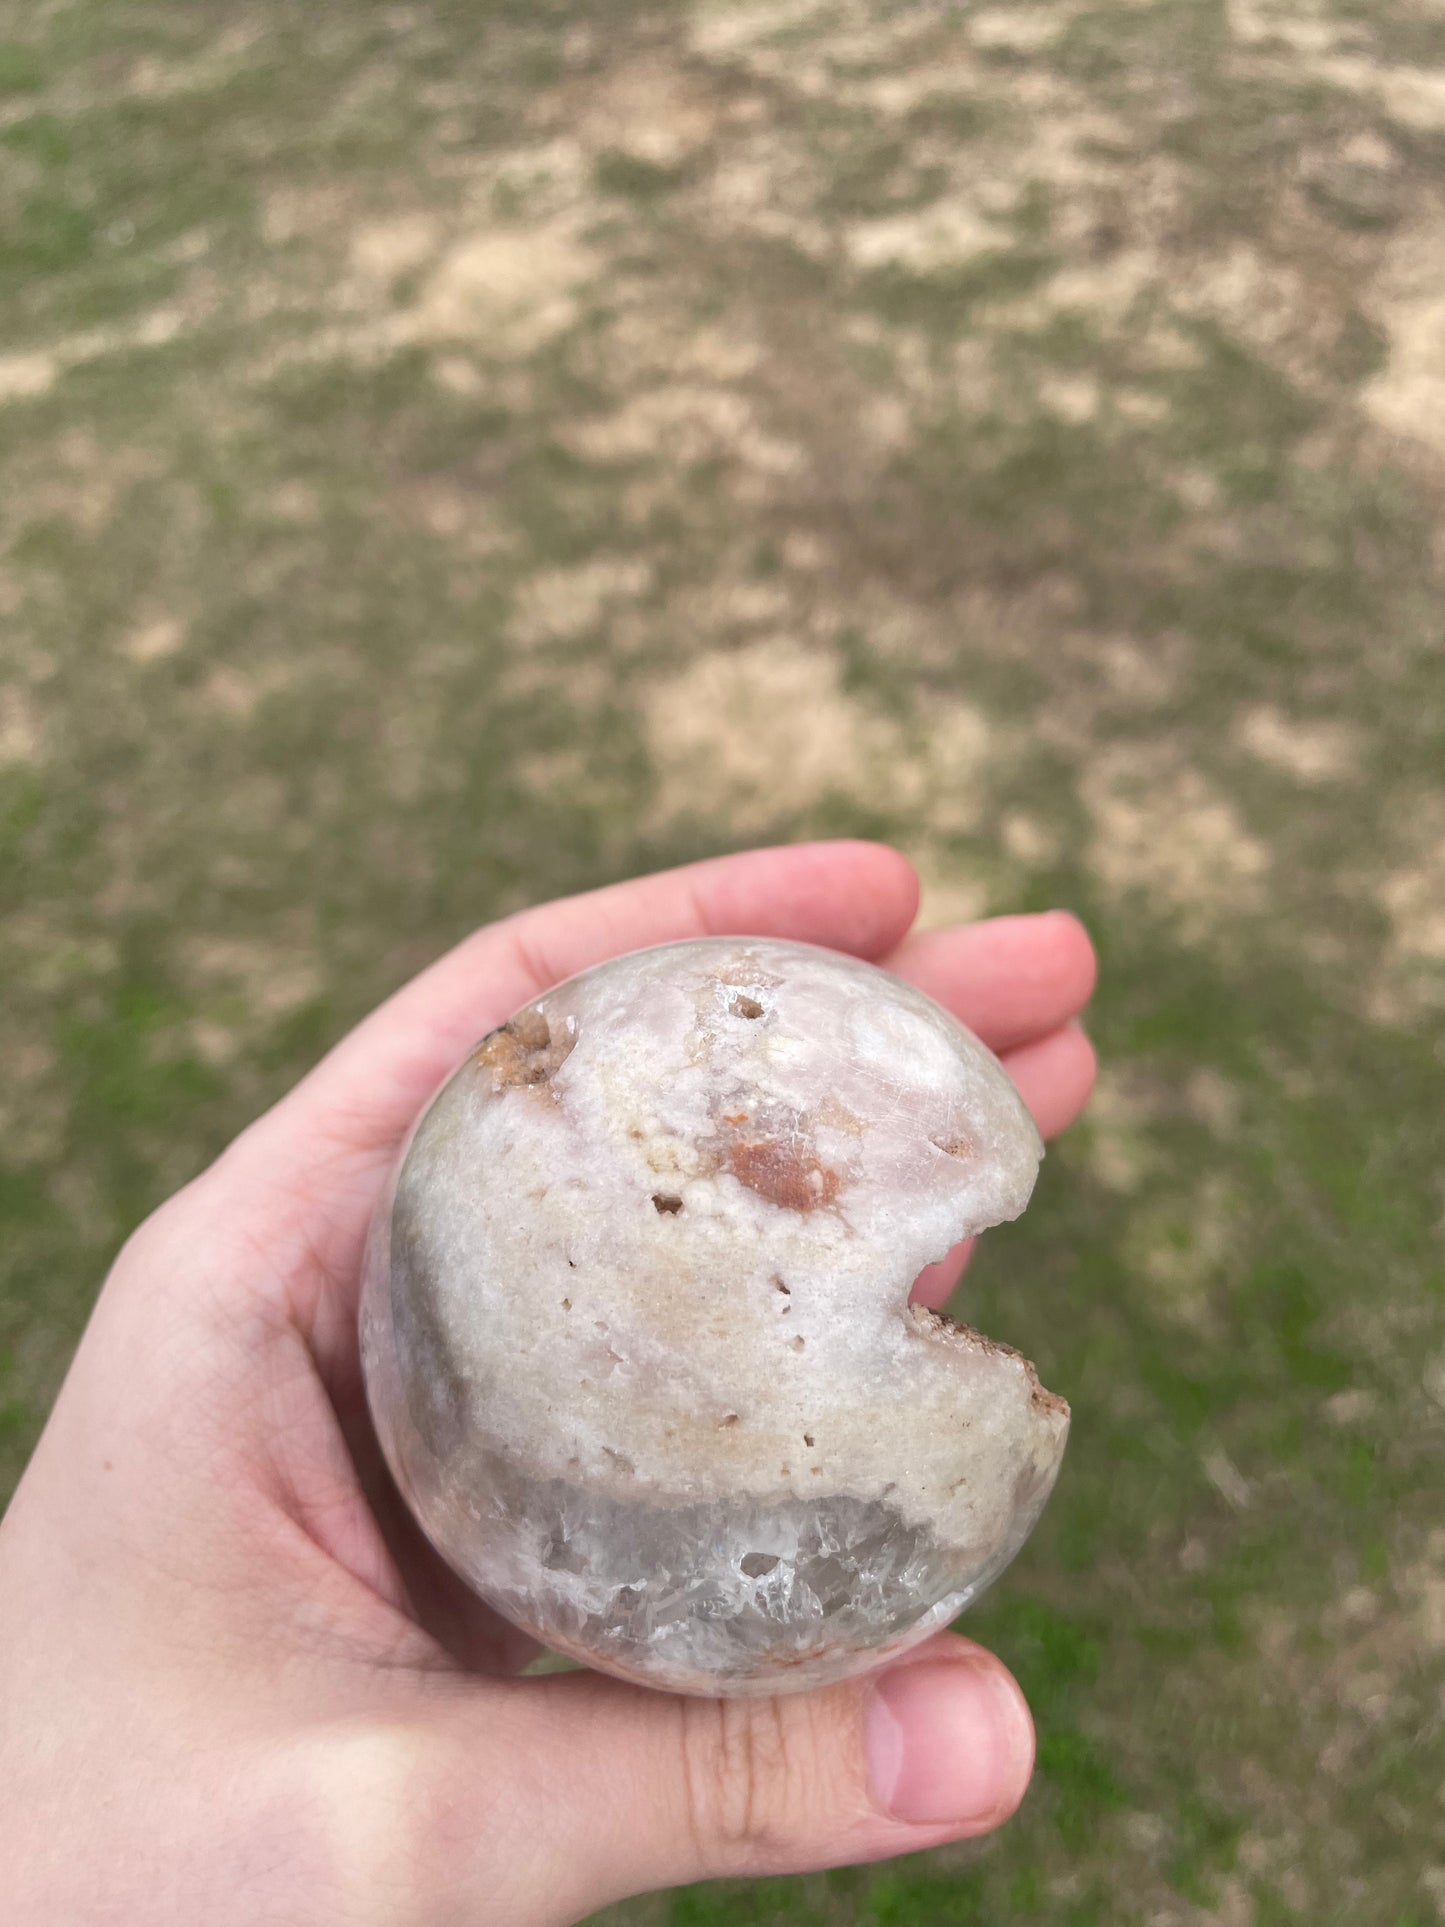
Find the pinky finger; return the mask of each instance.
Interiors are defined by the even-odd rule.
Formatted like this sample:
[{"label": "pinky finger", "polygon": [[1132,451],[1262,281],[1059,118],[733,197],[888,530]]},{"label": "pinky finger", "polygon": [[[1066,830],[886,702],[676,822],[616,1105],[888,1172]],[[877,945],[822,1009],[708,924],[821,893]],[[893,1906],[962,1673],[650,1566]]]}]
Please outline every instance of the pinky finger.
[{"label": "pinky finger", "polygon": [[910,1302],[919,1303],[936,1310],[942,1307],[953,1293],[968,1263],[977,1240],[970,1237],[952,1248],[944,1258],[925,1267],[913,1284],[910,1294]]}]

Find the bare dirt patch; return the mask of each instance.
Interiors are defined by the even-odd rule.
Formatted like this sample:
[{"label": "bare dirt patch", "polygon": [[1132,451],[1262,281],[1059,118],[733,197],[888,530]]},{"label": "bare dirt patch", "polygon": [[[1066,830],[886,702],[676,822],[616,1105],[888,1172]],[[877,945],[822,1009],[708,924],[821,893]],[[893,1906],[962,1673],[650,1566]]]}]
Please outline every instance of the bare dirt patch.
[{"label": "bare dirt patch", "polygon": [[1434,454],[1445,457],[1445,222],[1435,221],[1403,230],[1391,245],[1381,273],[1369,293],[1369,304],[1389,343],[1385,366],[1361,389],[1361,405],[1374,420],[1394,434],[1424,443]]},{"label": "bare dirt patch", "polygon": [[844,688],[836,659],[829,652],[780,636],[701,656],[680,674],[645,694],[643,710],[644,731],[658,776],[657,808],[661,819],[717,812],[741,835],[753,834],[780,816],[799,816],[833,796],[847,796],[886,809],[901,806],[920,813],[931,828],[960,829],[975,821],[982,803],[991,732],[983,715],[956,701],[912,729]]},{"label": "bare dirt patch", "polygon": [[1104,752],[1083,769],[1078,787],[1094,823],[1092,865],[1100,880],[1119,897],[1143,891],[1154,905],[1168,905],[1186,931],[1203,934],[1220,914],[1231,914],[1258,906],[1271,859],[1268,847],[1246,824],[1235,803],[1198,769],[1182,766],[1168,744],[1144,744]]},{"label": "bare dirt patch", "polygon": [[1309,786],[1350,777],[1356,770],[1362,740],[1358,729],[1339,719],[1292,716],[1276,705],[1261,705],[1243,713],[1237,726],[1238,741],[1254,756]]}]

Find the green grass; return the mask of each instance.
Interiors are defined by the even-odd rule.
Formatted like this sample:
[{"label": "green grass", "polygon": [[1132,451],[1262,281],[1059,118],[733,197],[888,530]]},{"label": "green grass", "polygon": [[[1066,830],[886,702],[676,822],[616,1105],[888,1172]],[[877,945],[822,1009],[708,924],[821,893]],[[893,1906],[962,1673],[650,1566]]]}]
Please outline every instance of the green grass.
[{"label": "green grass", "polygon": [[[1439,675],[1445,458],[1437,381],[1412,360],[1412,273],[1439,255],[1441,135],[1390,90],[1436,57],[1418,8],[1336,10],[1342,50],[1384,77],[1346,89],[1325,55],[1252,43],[1217,10],[1188,4],[991,14],[867,3],[727,26],[708,5],[359,4],[305,27],[273,0],[230,12],[91,0],[40,12],[0,1],[0,1047],[0,1481],[19,1475],[109,1258],[125,1234],[395,983],[481,919],[563,890],[766,837],[852,832],[896,838],[951,901],[997,910],[1074,905],[1095,931],[1104,973],[1091,1024],[1108,1070],[1096,1117],[1050,1157],[1029,1216],[990,1240],[965,1289],[969,1319],[1028,1350],[1076,1412],[1066,1472],[1038,1533],[967,1626],[1017,1669],[1039,1718],[1039,1777],[1023,1813],[997,1841],[879,1868],[690,1890],[614,1910],[614,1927],[917,1927],[1428,1923],[1436,1794],[1440,1464],[1445,1376],[1438,1157],[1445,684]],[[768,662],[809,650],[815,700],[777,694]],[[760,798],[737,776],[755,742],[773,745],[776,784]],[[708,694],[742,660],[758,685],[725,715]],[[901,763],[884,781],[868,760],[881,731]],[[660,717],[694,729],[680,761]]]}]

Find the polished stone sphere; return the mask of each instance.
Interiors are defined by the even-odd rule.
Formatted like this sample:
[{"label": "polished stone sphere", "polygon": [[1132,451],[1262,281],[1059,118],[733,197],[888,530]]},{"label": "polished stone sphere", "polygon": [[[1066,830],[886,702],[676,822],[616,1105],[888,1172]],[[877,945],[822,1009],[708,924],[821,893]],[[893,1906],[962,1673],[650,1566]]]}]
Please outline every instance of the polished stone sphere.
[{"label": "polished stone sphere", "polygon": [[433,1544],[486,1602],[549,1647],[619,1676],[676,1691],[722,1695],[804,1688],[866,1670],[949,1623],[1014,1557],[1043,1507],[1063,1453],[1069,1414],[1018,1353],[908,1302],[913,1279],[964,1237],[1023,1211],[1042,1155],[1037,1131],[999,1062],[971,1033],[918,991],[878,968],[812,946],[762,939],[705,939],[623,955],[551,989],[477,1044],[419,1120],[377,1214],[365,1259],[362,1360],[376,1428],[399,1488]]}]

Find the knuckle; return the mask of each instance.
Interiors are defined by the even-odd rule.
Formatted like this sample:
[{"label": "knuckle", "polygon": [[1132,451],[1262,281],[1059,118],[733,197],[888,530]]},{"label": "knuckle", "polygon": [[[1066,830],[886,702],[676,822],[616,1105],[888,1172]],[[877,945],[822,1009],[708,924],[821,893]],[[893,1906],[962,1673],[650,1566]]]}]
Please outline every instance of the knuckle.
[{"label": "knuckle", "polygon": [[806,1831],[819,1798],[820,1756],[811,1702],[803,1699],[681,1699],[677,1702],[681,1759],[680,1784],[686,1810],[686,1822],[698,1863],[707,1874],[760,1872],[784,1861]]},{"label": "knuckle", "polygon": [[321,1861],[328,1873],[330,1913],[349,1927],[379,1927],[389,1907],[400,1920],[409,1916],[395,1912],[404,1898],[417,1894],[416,1876],[432,1844],[431,1799],[424,1750],[415,1736],[404,1731],[370,1729],[329,1736],[321,1771],[315,1776],[321,1787]]},{"label": "knuckle", "polygon": [[321,1788],[315,1856],[320,1919],[337,1927],[420,1927],[436,1918],[440,1899],[467,1888],[474,1879],[479,1817],[475,1801],[458,1801],[458,1788],[466,1784],[456,1760],[428,1733],[406,1722],[380,1722],[328,1734],[321,1756],[311,1761],[308,1782]]}]

